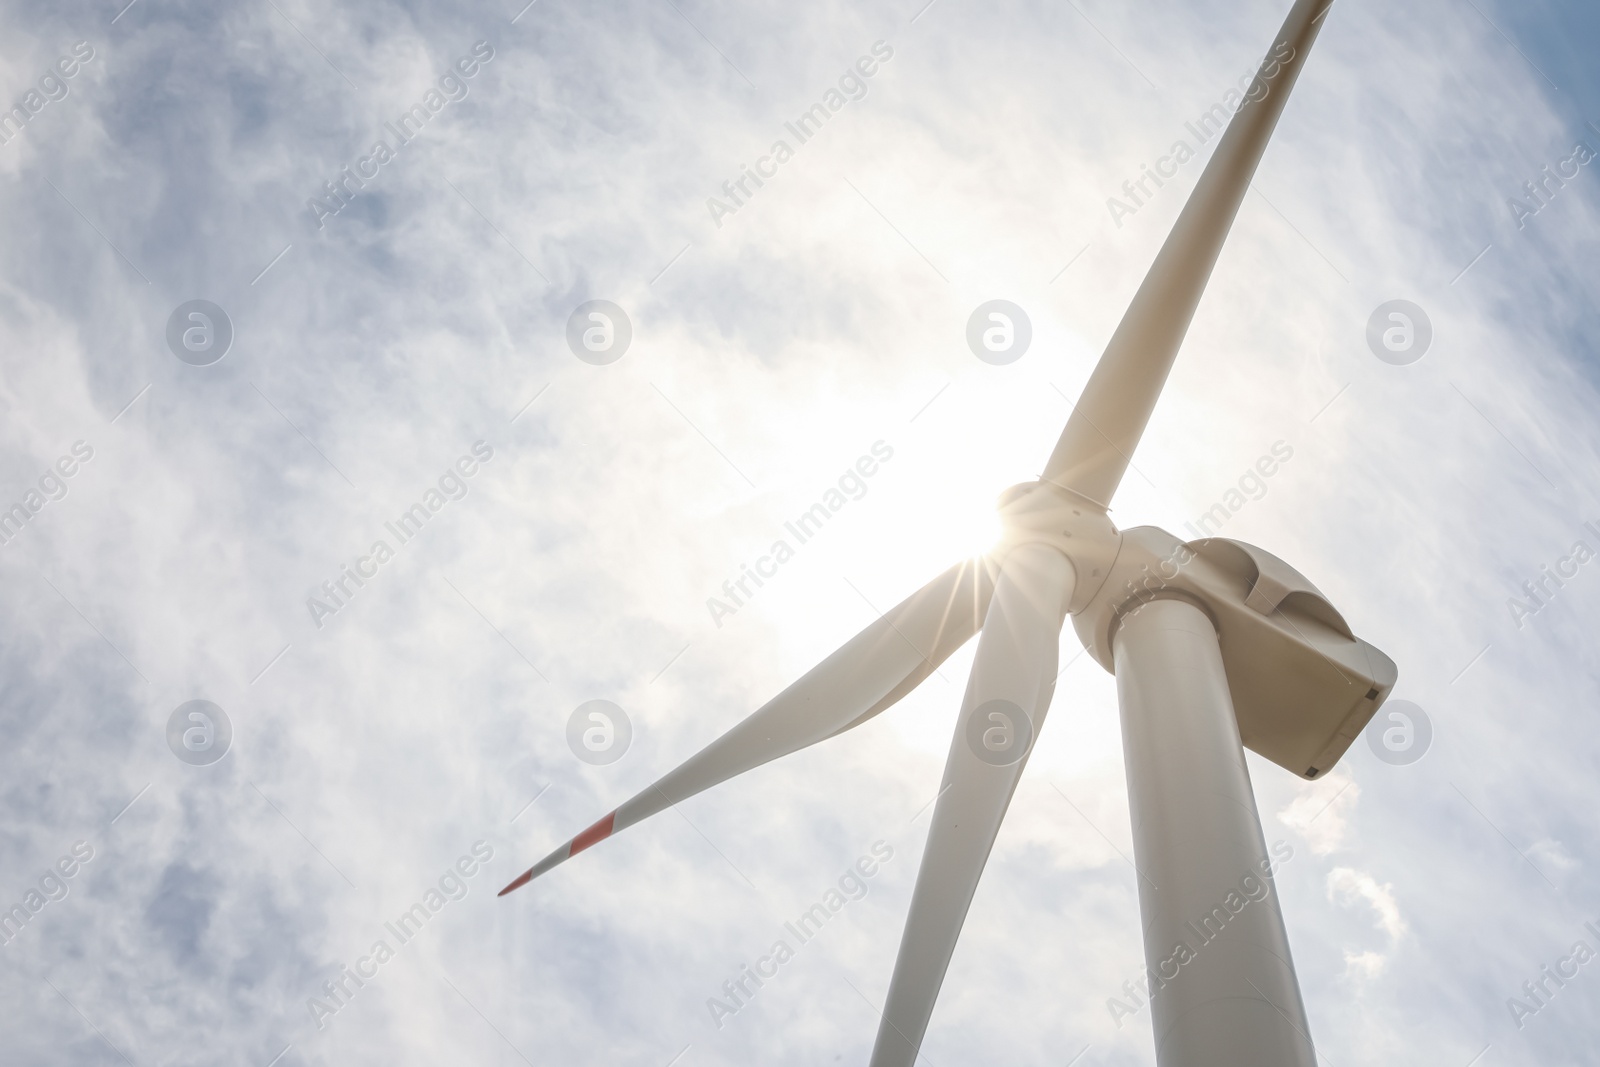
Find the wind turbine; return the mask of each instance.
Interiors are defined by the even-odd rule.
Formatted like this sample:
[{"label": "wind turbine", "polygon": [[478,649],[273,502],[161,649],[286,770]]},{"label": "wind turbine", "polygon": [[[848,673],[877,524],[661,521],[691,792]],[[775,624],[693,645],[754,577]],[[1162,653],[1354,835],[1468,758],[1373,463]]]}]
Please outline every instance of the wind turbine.
[{"label": "wind turbine", "polygon": [[1053,696],[1060,631],[1068,614],[1086,648],[1117,680],[1155,1045],[1159,1067],[1314,1067],[1315,1055],[1242,747],[1310,780],[1331,768],[1370,720],[1397,680],[1392,660],[1353,634],[1336,608],[1298,571],[1259,548],[1219,537],[1187,543],[1155,527],[1116,530],[1106,511],[1145,429],[1229,229],[1331,0],[1298,0],[1087,384],[1039,481],[1014,487],[1001,497],[1002,541],[986,559],[955,566],[900,603],[723,736],[538,862],[500,892],[508,893],[611,835],[735,775],[858,726],[904,697],[976,632],[981,632],[871,1059],[871,1067],[910,1067],[915,1062],[959,933],[990,850]]}]

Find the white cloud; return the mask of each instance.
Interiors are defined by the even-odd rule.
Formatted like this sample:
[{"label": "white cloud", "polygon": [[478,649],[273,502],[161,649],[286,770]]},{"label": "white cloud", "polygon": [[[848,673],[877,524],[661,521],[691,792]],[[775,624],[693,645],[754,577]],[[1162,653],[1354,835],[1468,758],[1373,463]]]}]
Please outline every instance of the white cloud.
[{"label": "white cloud", "polygon": [[1345,949],[1346,971],[1348,975],[1370,980],[1383,972],[1395,947],[1407,929],[1391,884],[1379,884],[1371,874],[1348,867],[1336,867],[1327,874],[1327,898],[1339,907],[1352,908],[1363,904],[1371,910],[1374,927],[1386,935],[1388,943],[1384,951]]},{"label": "white cloud", "polygon": [[1336,772],[1316,783],[1305,785],[1289,804],[1278,812],[1277,819],[1306,838],[1314,854],[1324,856],[1350,847],[1354,830],[1350,820],[1361,794],[1360,787],[1347,772]]},{"label": "white cloud", "polygon": [[1533,842],[1527,850],[1530,859],[1536,864],[1563,874],[1576,870],[1583,865],[1581,860],[1570,853],[1561,841],[1550,839]]},{"label": "white cloud", "polygon": [[1370,874],[1339,866],[1328,873],[1329,898],[1346,907],[1363,900],[1373,909],[1377,926],[1393,941],[1399,939],[1406,929],[1390,884],[1378,884]]}]

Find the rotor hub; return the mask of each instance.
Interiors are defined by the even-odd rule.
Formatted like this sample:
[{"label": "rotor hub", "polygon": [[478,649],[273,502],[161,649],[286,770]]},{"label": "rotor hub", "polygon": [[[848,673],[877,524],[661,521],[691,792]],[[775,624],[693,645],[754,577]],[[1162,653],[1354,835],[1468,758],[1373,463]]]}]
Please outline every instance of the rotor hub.
[{"label": "rotor hub", "polygon": [[993,557],[997,560],[1022,544],[1043,543],[1055,548],[1072,562],[1077,577],[1068,610],[1071,615],[1083,610],[1101,590],[1119,554],[1122,536],[1102,507],[1052,483],[1041,481],[1018,484],[1002,493],[998,503],[1003,532]]}]

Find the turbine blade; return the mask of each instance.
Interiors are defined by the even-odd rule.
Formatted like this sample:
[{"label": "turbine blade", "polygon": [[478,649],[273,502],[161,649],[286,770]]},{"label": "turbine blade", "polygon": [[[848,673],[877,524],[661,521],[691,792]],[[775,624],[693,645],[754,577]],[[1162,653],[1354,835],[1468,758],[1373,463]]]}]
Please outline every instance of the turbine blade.
[{"label": "turbine blade", "polygon": [[1086,385],[1045,468],[1042,478],[1106,508],[1124,475],[1155,406],[1234,219],[1294,83],[1333,0],[1297,0],[1238,109]]},{"label": "turbine blade", "polygon": [[615,833],[727,779],[859,725],[897,702],[976,632],[988,608],[994,585],[986,558],[955,565],[883,615],[781,693],[675,769],[545,857],[500,892],[502,896]]},{"label": "turbine blade", "polygon": [[1057,550],[1041,544],[1024,544],[1006,556],[983,629],[955,737],[952,743],[871,1061],[871,1067],[913,1067],[967,911],[1027,757],[1050,704],[1057,671],[1059,635],[1076,578],[1072,566]]}]

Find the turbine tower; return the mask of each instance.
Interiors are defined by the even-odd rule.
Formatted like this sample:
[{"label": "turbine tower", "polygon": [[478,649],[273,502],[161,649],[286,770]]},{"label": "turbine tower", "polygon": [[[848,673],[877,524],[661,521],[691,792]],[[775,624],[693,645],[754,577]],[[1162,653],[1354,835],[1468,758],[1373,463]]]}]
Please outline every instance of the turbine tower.
[{"label": "turbine tower", "polygon": [[976,632],[979,640],[874,1046],[870,1067],[913,1067],[981,872],[1054,695],[1060,631],[1068,615],[1089,653],[1117,679],[1155,1047],[1159,1067],[1315,1067],[1315,1055],[1242,748],[1246,747],[1307,780],[1330,769],[1370,720],[1397,680],[1392,660],[1353,634],[1341,615],[1302,574],[1261,548],[1217,537],[1187,543],[1152,526],[1118,531],[1106,512],[1150,418],[1227,234],[1331,0],[1298,0],[1087,384],[1038,482],[1012,487],[1000,498],[1004,537],[985,559],[956,565],[899,604],[727,733],[530,868],[500,893],[510,892],[617,832],[740,773],[860,725],[905,696]]}]

